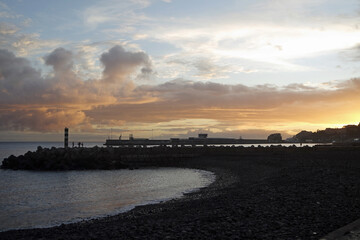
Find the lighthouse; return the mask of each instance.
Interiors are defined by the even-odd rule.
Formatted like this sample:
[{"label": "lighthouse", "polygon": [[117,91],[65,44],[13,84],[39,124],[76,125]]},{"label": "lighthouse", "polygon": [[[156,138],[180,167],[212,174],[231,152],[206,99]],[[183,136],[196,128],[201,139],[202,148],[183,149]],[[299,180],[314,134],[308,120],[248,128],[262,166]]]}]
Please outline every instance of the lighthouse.
[{"label": "lighthouse", "polygon": [[65,128],[64,131],[64,148],[68,148],[68,128]]}]

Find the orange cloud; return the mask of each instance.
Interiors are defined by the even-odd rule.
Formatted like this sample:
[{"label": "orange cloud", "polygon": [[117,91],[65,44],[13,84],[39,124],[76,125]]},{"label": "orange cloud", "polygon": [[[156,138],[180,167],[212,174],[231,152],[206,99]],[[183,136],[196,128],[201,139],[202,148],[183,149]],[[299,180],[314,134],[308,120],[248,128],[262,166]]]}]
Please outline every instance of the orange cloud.
[{"label": "orange cloud", "polygon": [[249,87],[242,85],[228,85],[178,80],[155,86],[140,86],[132,92],[141,96],[155,97],[159,101],[141,104],[124,104],[120,102],[115,104],[98,106],[86,111],[86,114],[96,120],[97,116],[104,118],[117,118],[131,122],[148,122],[169,121],[177,119],[200,118],[208,119],[240,121],[270,121],[275,122],[294,121],[313,122],[322,121],[335,122],[331,119],[338,115],[354,113],[354,108],[359,102],[360,79],[353,79],[337,85],[338,90],[309,89],[304,86],[295,90],[266,85],[261,85],[253,87]]},{"label": "orange cloud", "polygon": [[5,130],[13,129],[14,130],[27,131],[27,130],[44,132],[42,131],[59,131],[59,129],[63,129],[64,126],[73,127],[77,127],[80,125],[85,125],[87,121],[87,117],[85,116],[84,112],[75,110],[48,109],[28,110],[24,109],[17,109],[8,111],[0,110],[0,117],[1,127],[0,129]]}]

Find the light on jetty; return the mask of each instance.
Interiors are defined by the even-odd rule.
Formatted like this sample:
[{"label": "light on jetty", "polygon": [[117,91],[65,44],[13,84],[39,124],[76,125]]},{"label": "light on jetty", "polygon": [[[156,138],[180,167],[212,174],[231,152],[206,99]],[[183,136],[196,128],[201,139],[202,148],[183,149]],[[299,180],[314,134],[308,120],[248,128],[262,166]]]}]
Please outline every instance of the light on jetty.
[{"label": "light on jetty", "polygon": [[68,148],[68,128],[65,127],[64,132],[64,148]]}]

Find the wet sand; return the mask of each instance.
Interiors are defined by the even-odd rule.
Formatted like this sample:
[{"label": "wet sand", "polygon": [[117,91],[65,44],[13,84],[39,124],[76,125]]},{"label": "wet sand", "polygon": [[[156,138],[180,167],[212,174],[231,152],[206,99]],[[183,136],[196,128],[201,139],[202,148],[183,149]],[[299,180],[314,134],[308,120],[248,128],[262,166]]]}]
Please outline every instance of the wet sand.
[{"label": "wet sand", "polygon": [[202,169],[214,172],[218,179],[208,187],[194,193],[188,194],[182,198],[158,204],[142,206],[125,213],[109,217],[51,228],[9,231],[0,233],[0,239],[318,239],[330,232],[360,218],[360,148],[333,148],[327,147],[316,149],[306,149],[266,151],[261,149],[229,154],[206,154],[198,157],[177,162],[176,166]]}]

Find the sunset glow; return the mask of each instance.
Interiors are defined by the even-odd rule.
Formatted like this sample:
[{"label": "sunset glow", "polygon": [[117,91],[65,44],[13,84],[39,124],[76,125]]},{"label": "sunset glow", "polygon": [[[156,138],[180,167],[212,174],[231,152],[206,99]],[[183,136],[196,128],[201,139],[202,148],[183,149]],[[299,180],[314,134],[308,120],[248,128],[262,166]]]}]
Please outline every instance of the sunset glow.
[{"label": "sunset glow", "polygon": [[161,138],[194,136],[201,132],[205,132],[212,136],[255,138],[266,138],[270,133],[281,132],[284,138],[292,136],[302,130],[314,131],[330,127],[341,127],[347,124],[358,124],[360,120],[360,73],[359,69],[360,53],[360,5],[358,0],[296,0],[216,1],[146,0],[58,1],[2,1],[0,3],[0,119],[1,141],[37,140],[46,141],[61,141],[64,127],[69,127],[72,139],[76,141],[102,141],[110,136],[116,138],[133,133],[136,137]]}]

